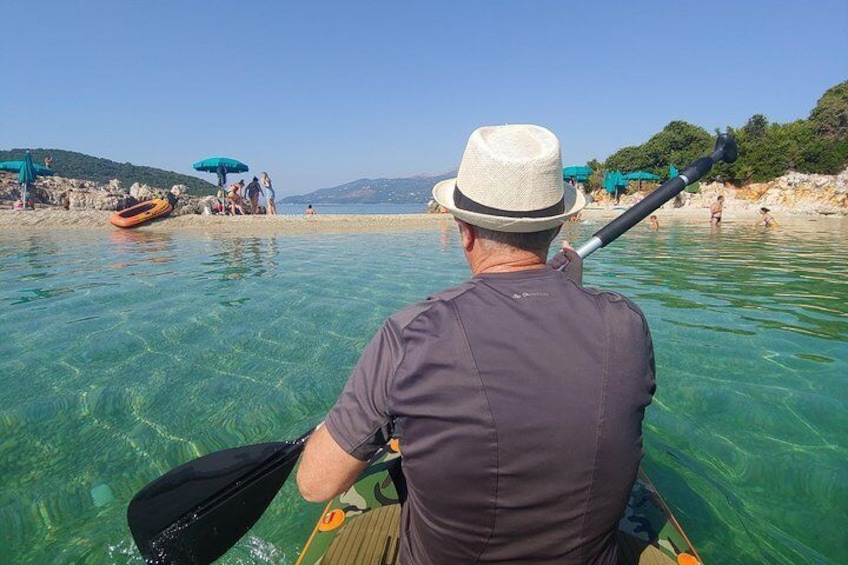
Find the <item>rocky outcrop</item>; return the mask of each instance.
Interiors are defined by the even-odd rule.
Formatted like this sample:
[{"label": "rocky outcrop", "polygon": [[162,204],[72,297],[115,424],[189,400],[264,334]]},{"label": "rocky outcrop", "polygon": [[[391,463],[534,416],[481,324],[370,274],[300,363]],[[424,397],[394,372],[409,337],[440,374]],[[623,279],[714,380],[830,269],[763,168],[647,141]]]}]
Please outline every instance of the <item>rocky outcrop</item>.
[{"label": "rocky outcrop", "polygon": [[[134,182],[127,190],[117,178],[105,184],[83,180],[55,177],[39,177],[35,185],[34,193],[36,204],[58,206],[70,210],[118,211],[152,198],[165,198],[170,200],[174,206],[173,215],[204,213],[206,207],[213,207],[208,201],[215,197],[191,197],[187,185],[174,185],[169,191]],[[20,198],[20,187],[15,174],[0,174],[0,202],[9,205]]]},{"label": "rocky outcrop", "polygon": [[[790,214],[807,215],[848,215],[848,168],[837,175],[807,174],[792,172],[767,183],[753,183],[740,188],[730,184],[713,182],[701,184],[698,192],[693,194],[685,192],[666,206],[693,208],[708,208],[720,194],[725,197],[725,210],[750,210],[755,211],[762,207]],[[626,206],[634,204],[644,197],[645,193],[637,193],[624,194],[620,199],[619,205]],[[602,204],[608,202],[610,197],[604,190],[592,192],[592,197]]]},{"label": "rocky outcrop", "polygon": [[791,172],[771,182],[750,184],[737,191],[737,197],[744,200],[755,202],[757,206],[765,206],[769,208],[787,211],[798,214],[848,215],[848,168],[838,175],[834,176]]}]

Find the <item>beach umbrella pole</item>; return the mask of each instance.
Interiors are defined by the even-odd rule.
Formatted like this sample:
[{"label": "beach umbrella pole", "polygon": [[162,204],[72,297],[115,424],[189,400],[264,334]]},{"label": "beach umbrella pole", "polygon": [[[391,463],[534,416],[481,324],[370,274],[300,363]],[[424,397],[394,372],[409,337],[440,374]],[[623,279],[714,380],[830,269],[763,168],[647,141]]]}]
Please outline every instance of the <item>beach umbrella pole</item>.
[{"label": "beach umbrella pole", "polygon": [[679,193],[687,186],[699,180],[718,162],[734,163],[738,155],[738,149],[735,139],[728,134],[721,134],[717,139],[714,150],[709,156],[702,157],[691,163],[688,167],[675,177],[667,181],[654,191],[611,222],[595,233],[590,240],[577,249],[577,253],[581,258],[585,258],[595,251],[609,244]]}]

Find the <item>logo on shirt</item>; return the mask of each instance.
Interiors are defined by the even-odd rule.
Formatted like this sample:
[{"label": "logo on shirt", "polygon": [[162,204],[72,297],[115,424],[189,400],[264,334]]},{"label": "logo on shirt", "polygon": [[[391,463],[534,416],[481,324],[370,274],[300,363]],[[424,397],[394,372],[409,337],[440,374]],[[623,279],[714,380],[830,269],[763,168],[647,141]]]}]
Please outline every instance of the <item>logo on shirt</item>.
[{"label": "logo on shirt", "polygon": [[512,296],[513,299],[518,300],[526,298],[545,297],[549,296],[549,293],[545,292],[525,292],[521,293],[514,293]]}]

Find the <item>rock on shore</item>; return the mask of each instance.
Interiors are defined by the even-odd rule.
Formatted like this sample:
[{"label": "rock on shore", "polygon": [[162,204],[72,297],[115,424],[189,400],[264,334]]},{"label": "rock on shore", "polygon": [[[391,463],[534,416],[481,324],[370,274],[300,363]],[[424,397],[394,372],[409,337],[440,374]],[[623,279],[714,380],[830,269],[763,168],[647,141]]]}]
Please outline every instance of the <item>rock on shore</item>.
[{"label": "rock on shore", "polygon": [[[668,203],[664,207],[703,209],[708,208],[720,194],[725,197],[724,210],[735,211],[756,212],[762,206],[784,214],[803,215],[848,215],[848,168],[837,175],[806,174],[791,172],[767,183],[753,183],[740,188],[730,184],[714,182],[701,184],[698,192],[694,194],[684,192],[676,199]],[[638,192],[622,195],[619,204],[625,207],[634,204],[646,195]],[[592,195],[602,204],[610,199],[604,191],[597,191]]]}]

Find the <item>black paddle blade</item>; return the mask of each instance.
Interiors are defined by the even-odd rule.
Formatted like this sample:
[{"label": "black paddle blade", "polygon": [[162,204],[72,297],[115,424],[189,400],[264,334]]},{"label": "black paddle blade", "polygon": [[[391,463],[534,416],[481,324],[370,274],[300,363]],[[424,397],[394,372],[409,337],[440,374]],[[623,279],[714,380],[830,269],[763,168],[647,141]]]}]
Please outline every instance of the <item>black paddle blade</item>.
[{"label": "black paddle blade", "polygon": [[199,458],[173,469],[138,492],[128,505],[127,518],[134,539],[146,563],[153,565],[188,564],[208,564],[224,554],[250,529],[263,513],[291,472],[303,448],[304,437],[293,442],[278,442],[252,445],[216,452]]}]

